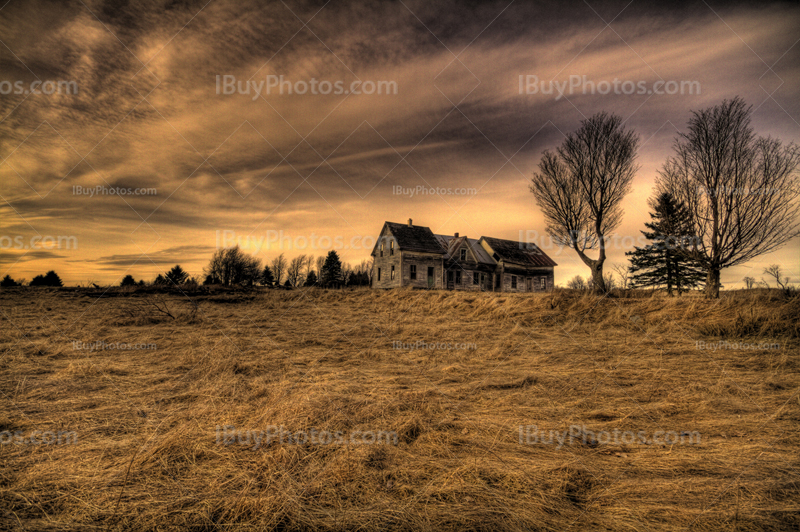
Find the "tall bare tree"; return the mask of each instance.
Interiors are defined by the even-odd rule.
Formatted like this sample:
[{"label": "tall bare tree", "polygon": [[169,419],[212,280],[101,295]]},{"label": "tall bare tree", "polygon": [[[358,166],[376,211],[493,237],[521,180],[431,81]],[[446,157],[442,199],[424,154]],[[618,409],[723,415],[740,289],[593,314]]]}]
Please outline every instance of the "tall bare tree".
[{"label": "tall bare tree", "polygon": [[297,287],[301,285],[305,277],[303,274],[307,263],[310,257],[304,254],[301,254],[291,260],[287,269],[287,279],[293,287]]},{"label": "tall bare tree", "polygon": [[285,258],[283,252],[271,261],[270,265],[275,281],[276,286],[281,286],[283,275],[286,271],[287,267],[287,262]]},{"label": "tall bare tree", "polygon": [[348,285],[350,281],[351,277],[355,272],[354,267],[348,262],[343,262],[341,270],[342,272],[342,282],[344,285]]},{"label": "tall bare tree", "polygon": [[[570,133],[555,153],[545,151],[539,164],[539,172],[534,173],[530,188],[547,221],[547,231],[556,243],[571,247],[591,270],[593,287],[598,292],[607,292],[602,270],[606,257],[606,235],[613,231],[621,221],[623,213],[621,202],[631,189],[631,182],[638,168],[635,161],[639,138],[633,131],[624,129],[621,117],[602,112],[584,121],[577,131]],[[590,258],[585,252],[598,249],[597,259]]]},{"label": "tall bare tree", "polygon": [[306,255],[306,260],[304,265],[303,278],[307,278],[312,271],[316,275],[315,267],[316,261],[319,257],[314,258],[316,257],[312,254]]},{"label": "tall bare tree", "polygon": [[656,186],[662,191],[670,192],[687,206],[692,218],[694,240],[685,253],[699,262],[706,271],[706,297],[719,298],[720,273],[722,269],[746,262],[758,256],[775,250],[800,233],[800,184],[796,172],[800,159],[800,150],[793,144],[783,146],[779,140],[756,136],[750,124],[751,108],[739,97],[716,106],[692,113],[687,132],[679,134],[675,144],[675,155],[668,159],[659,173]]}]

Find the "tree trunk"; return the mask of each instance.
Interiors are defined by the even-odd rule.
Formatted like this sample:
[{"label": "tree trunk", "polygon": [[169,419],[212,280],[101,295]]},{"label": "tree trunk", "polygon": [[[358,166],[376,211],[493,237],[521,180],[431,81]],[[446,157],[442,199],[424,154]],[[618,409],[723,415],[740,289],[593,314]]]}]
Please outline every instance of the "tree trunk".
[{"label": "tree trunk", "polygon": [[669,250],[665,249],[665,262],[667,281],[667,292],[669,297],[673,296],[673,281],[674,277],[673,274],[673,270],[669,254]]},{"label": "tree trunk", "polygon": [[593,290],[597,293],[601,294],[605,294],[606,288],[603,276],[603,270],[604,258],[596,260],[592,259],[587,256],[580,250],[576,248],[574,248],[585,265],[589,267],[592,275],[591,280]]},{"label": "tree trunk", "polygon": [[720,274],[720,269],[710,268],[707,271],[707,277],[705,289],[705,297],[709,299],[715,299],[719,298]]},{"label": "tree trunk", "polygon": [[606,287],[605,282],[603,278],[603,262],[598,260],[593,262],[595,263],[592,266],[592,280],[594,287],[595,292],[599,294],[606,294]]}]

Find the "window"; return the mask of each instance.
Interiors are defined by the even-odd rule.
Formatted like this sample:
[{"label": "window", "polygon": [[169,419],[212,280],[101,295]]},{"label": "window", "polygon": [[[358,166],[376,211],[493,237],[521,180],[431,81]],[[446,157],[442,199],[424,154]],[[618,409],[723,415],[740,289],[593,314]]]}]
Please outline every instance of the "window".
[{"label": "window", "polygon": [[384,247],[384,242],[381,242],[380,249],[380,257],[383,257]]},{"label": "window", "polygon": [[461,284],[462,282],[462,274],[461,270],[459,270],[455,272],[455,283],[457,284]]},{"label": "window", "polygon": [[546,289],[546,277],[541,277],[540,280],[540,285],[541,289]]},{"label": "window", "polygon": [[410,265],[410,279],[412,280],[416,280],[417,278],[417,276],[416,265],[411,264],[413,265]]},{"label": "window", "polygon": [[391,267],[390,278],[390,280],[394,280],[395,276],[395,267],[393,264]]},{"label": "window", "polygon": [[380,266],[377,270],[377,280],[380,281],[381,279],[381,270]]},{"label": "window", "polygon": [[512,274],[511,279],[511,285],[512,289],[516,289],[517,287],[517,276],[513,276]]},{"label": "window", "polygon": [[473,272],[473,284],[477,285],[478,283],[479,285],[479,273],[477,272]]},{"label": "window", "polygon": [[461,261],[465,261],[466,259],[466,249],[461,248],[463,249],[460,250],[460,259]]},{"label": "window", "polygon": [[393,239],[390,243],[390,255],[393,255],[394,251],[394,243]]}]

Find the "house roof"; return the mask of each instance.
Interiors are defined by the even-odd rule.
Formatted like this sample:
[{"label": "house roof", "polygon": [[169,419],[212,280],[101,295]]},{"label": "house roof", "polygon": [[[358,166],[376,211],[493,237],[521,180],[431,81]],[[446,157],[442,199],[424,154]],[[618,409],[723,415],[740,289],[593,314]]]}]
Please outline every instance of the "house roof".
[{"label": "house roof", "polygon": [[385,222],[397,242],[398,249],[412,251],[434,253],[441,254],[445,252],[441,245],[432,232],[429,227],[419,226],[389,222]]},{"label": "house roof", "polygon": [[474,254],[477,258],[479,263],[488,264],[493,266],[497,263],[492,257],[487,254],[477,239],[472,239],[465,237],[459,237],[457,238],[451,235],[435,235],[436,238],[447,251],[445,258],[451,258],[453,253],[461,244],[465,239]]},{"label": "house roof", "polygon": [[[494,266],[497,261],[481,246],[481,241],[486,242],[493,252],[503,261],[526,268],[535,267],[553,267],[558,265],[534,244],[487,237],[482,237],[478,240],[465,237],[456,237],[452,235],[436,235],[427,227],[403,223],[385,222],[385,226],[393,237],[399,250],[441,254],[445,260],[459,261],[456,252],[465,242],[477,259],[479,264]],[[378,247],[378,241],[372,251],[374,255]]]},{"label": "house roof", "polygon": [[557,265],[555,262],[533,243],[526,243],[489,237],[481,237],[498,256],[503,261],[528,267],[553,267]]}]

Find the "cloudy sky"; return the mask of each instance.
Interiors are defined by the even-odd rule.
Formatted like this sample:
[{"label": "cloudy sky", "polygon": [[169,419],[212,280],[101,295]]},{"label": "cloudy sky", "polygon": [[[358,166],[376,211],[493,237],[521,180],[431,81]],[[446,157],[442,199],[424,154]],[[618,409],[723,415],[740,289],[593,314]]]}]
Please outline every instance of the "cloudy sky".
[{"label": "cloudy sky", "polygon": [[[223,0],[131,2],[9,0],[0,10],[0,274],[25,279],[54,268],[66,283],[116,283],[127,273],[146,280],[177,263],[198,275],[217,246],[237,242],[264,259],[337,249],[343,259],[356,263],[367,256],[384,221],[413,221],[437,233],[533,240],[558,262],[556,283],[587,272],[574,253],[552,246],[543,231],[545,225],[527,184],[543,150],[554,147],[585,118],[604,110],[618,114],[640,135],[639,170],[608,262],[620,264],[648,217],[646,204],[657,173],[692,112],[739,95],[752,105],[756,132],[791,142],[800,141],[800,44],[798,3],[730,4],[712,0],[651,6],[644,2],[459,2],[252,2]],[[725,287],[740,287],[743,275],[759,278],[765,264],[781,262],[796,282],[800,277],[800,238],[779,251],[722,273]],[[151,189],[139,195],[108,193],[117,189]]]}]

